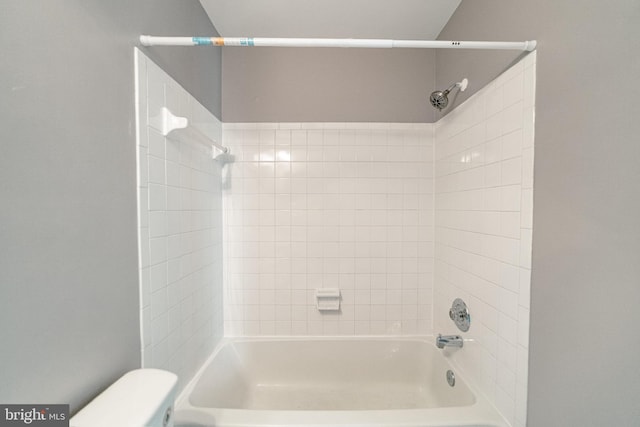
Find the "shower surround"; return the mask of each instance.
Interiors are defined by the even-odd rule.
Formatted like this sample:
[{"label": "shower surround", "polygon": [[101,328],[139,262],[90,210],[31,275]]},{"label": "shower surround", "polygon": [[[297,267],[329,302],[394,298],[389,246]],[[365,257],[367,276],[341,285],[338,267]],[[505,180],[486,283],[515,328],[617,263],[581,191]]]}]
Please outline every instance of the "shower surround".
[{"label": "shower surround", "polygon": [[[140,267],[143,365],[168,369],[181,374],[181,388],[191,379],[223,335],[230,337],[261,336],[402,336],[458,333],[447,315],[452,300],[461,296],[467,303],[473,318],[462,349],[442,351],[512,426],[525,426],[526,408],[533,183],[533,136],[536,55],[534,51],[435,124],[353,123],[252,123],[221,124],[152,62],[138,55]],[[206,125],[203,129],[229,147],[233,161],[226,165],[212,160],[209,149],[163,137],[158,131],[157,112],[162,106]],[[341,289],[341,311],[321,313],[316,309],[315,290],[323,288]]]},{"label": "shower surround", "polygon": [[[526,418],[530,275],[533,195],[533,158],[536,55],[534,51],[435,124],[349,123],[224,123],[224,140],[237,159],[228,171],[224,200],[225,248],[225,335],[233,336],[312,335],[399,335],[459,333],[447,315],[453,299],[460,297],[467,301],[473,320],[463,350],[446,350],[512,426],[524,426]],[[315,307],[315,288],[341,288],[341,312],[321,314]]]}]

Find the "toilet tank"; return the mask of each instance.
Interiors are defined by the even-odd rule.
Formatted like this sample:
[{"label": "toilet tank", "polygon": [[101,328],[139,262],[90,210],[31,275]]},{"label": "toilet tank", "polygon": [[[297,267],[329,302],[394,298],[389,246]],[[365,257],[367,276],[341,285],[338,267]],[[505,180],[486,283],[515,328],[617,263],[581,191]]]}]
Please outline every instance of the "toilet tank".
[{"label": "toilet tank", "polygon": [[155,369],[138,369],[127,373],[114,383],[71,418],[70,427],[112,427],[116,426],[139,427],[173,427],[173,407],[176,393],[178,377],[174,374],[166,371]]}]

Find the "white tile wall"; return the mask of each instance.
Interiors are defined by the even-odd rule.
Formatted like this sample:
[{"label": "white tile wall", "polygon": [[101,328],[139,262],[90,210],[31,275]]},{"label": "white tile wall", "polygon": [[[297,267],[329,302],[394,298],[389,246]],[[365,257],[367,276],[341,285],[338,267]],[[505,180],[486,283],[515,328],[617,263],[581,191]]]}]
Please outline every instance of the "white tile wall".
[{"label": "white tile wall", "polygon": [[462,336],[468,339],[463,350],[455,353],[455,358],[512,425],[524,426],[526,421],[526,405],[528,346],[533,188],[533,135],[535,84],[535,52],[533,52],[436,124],[435,163],[435,252],[434,319],[435,332],[460,333],[448,317],[448,309],[455,297],[462,297],[468,304],[472,317],[472,328]]},{"label": "white tile wall", "polygon": [[[368,335],[429,333],[432,328],[433,232],[433,125],[347,123],[273,124],[225,124],[224,140],[236,158],[224,193],[226,254],[225,287],[225,328],[228,335]],[[338,287],[342,293],[342,312],[321,314],[315,307],[314,290],[322,287]]]},{"label": "white tile wall", "polygon": [[153,62],[136,49],[137,80],[138,196],[141,302],[142,366],[167,369],[179,375],[181,388],[188,382],[209,355],[223,334],[222,239],[222,205],[220,165],[212,159],[210,147],[184,140],[180,141],[163,137],[160,131],[159,111],[164,105],[175,114],[187,117],[215,140],[221,140],[221,123]]}]

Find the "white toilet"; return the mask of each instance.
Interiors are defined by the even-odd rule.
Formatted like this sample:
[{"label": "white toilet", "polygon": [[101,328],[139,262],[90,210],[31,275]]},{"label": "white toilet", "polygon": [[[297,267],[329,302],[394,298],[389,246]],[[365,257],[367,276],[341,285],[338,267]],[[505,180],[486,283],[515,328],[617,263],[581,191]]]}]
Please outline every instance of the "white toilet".
[{"label": "white toilet", "polygon": [[166,371],[155,369],[138,369],[127,373],[98,396],[77,413],[70,421],[70,427],[173,427],[173,407],[176,394],[178,377],[174,374]]}]

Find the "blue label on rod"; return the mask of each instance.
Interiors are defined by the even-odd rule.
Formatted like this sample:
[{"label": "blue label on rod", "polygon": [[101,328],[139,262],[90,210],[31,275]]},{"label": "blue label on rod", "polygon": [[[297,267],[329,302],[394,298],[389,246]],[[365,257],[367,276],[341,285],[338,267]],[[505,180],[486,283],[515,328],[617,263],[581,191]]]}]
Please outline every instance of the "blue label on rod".
[{"label": "blue label on rod", "polygon": [[210,45],[213,43],[212,42],[211,38],[207,37],[192,37],[192,40],[194,44],[199,45]]},{"label": "blue label on rod", "polygon": [[254,46],[254,40],[255,39],[251,38],[240,39],[240,45],[243,46]]}]

